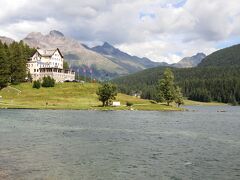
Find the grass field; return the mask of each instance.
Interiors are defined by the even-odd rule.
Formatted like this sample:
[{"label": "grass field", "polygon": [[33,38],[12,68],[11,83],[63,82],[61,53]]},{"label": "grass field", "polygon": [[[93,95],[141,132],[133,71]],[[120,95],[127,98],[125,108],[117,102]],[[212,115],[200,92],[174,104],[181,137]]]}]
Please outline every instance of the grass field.
[{"label": "grass field", "polygon": [[[77,83],[58,83],[55,87],[51,88],[47,88],[33,89],[31,83],[23,83],[18,85],[12,85],[9,87],[5,88],[0,91],[0,95],[2,98],[0,101],[0,108],[8,108],[31,109],[62,109],[85,110],[146,110],[169,111],[178,111],[183,109],[173,106],[167,106],[164,104],[152,104],[149,100],[145,100],[119,93],[116,100],[121,102],[121,107],[101,107],[101,102],[97,98],[96,91],[99,85],[94,83],[87,83],[83,84]],[[125,105],[127,101],[134,103],[132,107],[128,107]]]}]

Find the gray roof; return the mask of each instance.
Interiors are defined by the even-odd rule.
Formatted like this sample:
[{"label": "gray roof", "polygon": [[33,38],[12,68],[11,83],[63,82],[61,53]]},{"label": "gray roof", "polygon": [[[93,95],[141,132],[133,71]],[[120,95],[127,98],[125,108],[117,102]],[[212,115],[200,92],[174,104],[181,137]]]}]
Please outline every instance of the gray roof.
[{"label": "gray roof", "polygon": [[37,52],[42,56],[46,57],[50,57],[57,51],[59,51],[60,54],[63,58],[63,56],[58,48],[54,48],[56,49],[37,49]]},{"label": "gray roof", "polygon": [[37,49],[37,52],[42,56],[44,56],[51,57],[57,49]]}]

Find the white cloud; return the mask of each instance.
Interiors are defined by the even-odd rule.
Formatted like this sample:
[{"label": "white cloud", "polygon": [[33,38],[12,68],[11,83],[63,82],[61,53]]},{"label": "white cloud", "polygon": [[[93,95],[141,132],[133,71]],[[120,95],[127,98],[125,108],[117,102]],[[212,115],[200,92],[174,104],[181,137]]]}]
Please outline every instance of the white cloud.
[{"label": "white cloud", "polygon": [[86,1],[82,0],[73,0],[69,1],[59,0],[54,0],[50,1],[44,0],[36,0],[33,2],[29,0],[13,0],[9,1],[5,0],[0,0],[0,3],[5,6],[0,10],[0,35],[9,36],[16,39],[24,38],[30,31],[39,31],[45,34],[52,29],[57,29],[70,36],[91,44],[101,41],[107,41],[132,54],[140,56],[145,56],[157,61],[175,62],[186,56],[190,56],[198,52],[210,53],[216,49],[218,43],[240,36],[240,5],[239,0],[233,0],[229,1],[223,0],[186,0],[135,0],[131,1],[125,0],[90,0]]},{"label": "white cloud", "polygon": [[16,40],[20,40],[29,33],[32,32],[37,32],[48,33],[49,31],[49,29],[53,29],[58,28],[56,29],[60,29],[64,26],[62,26],[53,18],[46,18],[45,20],[41,21],[30,21],[24,20],[13,23],[3,26],[0,25],[1,29],[0,31],[1,35],[8,36]]}]

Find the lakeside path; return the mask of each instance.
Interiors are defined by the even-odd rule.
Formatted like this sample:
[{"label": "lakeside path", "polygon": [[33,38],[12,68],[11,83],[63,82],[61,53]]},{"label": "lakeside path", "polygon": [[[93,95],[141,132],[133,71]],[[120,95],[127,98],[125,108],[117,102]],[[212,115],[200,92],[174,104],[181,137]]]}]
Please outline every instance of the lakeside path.
[{"label": "lakeside path", "polygon": [[[87,83],[83,84],[77,83],[59,83],[54,87],[50,88],[46,88],[34,89],[31,83],[23,83],[5,88],[0,91],[0,95],[2,98],[0,101],[0,109],[36,109],[77,110],[135,110],[158,111],[182,111],[185,109],[176,107],[175,105],[171,106],[167,106],[164,104],[155,104],[148,100],[145,100],[130,96],[124,94],[118,93],[116,100],[121,102],[121,107],[101,107],[101,103],[98,99],[96,93],[99,84],[93,83]],[[129,102],[133,103],[133,107],[127,107],[125,102]]]}]

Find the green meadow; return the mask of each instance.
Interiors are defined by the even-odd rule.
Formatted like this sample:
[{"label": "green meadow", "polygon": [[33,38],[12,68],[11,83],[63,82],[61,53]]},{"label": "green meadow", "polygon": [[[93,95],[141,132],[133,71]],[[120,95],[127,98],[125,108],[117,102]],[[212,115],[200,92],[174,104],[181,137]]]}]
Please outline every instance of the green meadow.
[{"label": "green meadow", "polygon": [[[164,104],[156,104],[151,101],[147,100],[140,99],[136,97],[118,93],[116,100],[121,102],[121,107],[101,107],[101,103],[98,99],[96,92],[99,84],[93,83],[87,83],[83,84],[79,83],[56,83],[55,87],[47,88],[33,89],[31,83],[22,83],[18,85],[12,85],[5,88],[0,91],[0,96],[2,96],[2,99],[0,99],[0,108],[25,109],[46,109],[79,110],[138,110],[175,111],[179,111],[184,109],[178,108],[174,105],[172,106],[168,106]],[[133,107],[127,107],[125,102],[129,102],[133,103]]]}]

